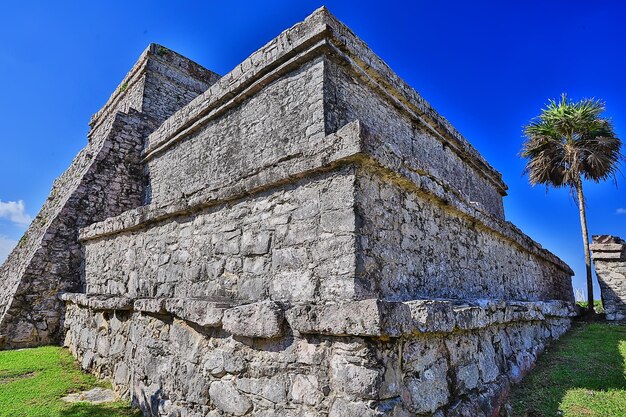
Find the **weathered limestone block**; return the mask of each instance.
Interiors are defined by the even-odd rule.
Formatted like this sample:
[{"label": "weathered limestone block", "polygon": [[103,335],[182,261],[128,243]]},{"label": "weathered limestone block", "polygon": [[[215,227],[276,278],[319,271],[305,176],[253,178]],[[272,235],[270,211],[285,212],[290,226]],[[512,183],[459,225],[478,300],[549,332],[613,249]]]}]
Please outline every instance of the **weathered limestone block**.
[{"label": "weathered limestone block", "polygon": [[107,296],[109,295],[102,296],[98,296],[90,295],[88,299],[88,306],[94,310],[131,310],[133,306],[133,300],[126,297]]},{"label": "weathered limestone block", "polygon": [[235,382],[238,389],[245,393],[254,395],[275,404],[278,403],[282,403],[287,401],[288,386],[289,380],[283,375],[280,374],[272,377],[254,378],[238,378]]},{"label": "weathered limestone block", "polygon": [[289,397],[292,402],[296,404],[301,404],[307,406],[317,406],[324,398],[323,392],[320,389],[319,379],[313,375],[306,375],[298,374],[294,376]]},{"label": "weathered limestone block", "polygon": [[140,312],[158,314],[162,314],[166,313],[165,303],[166,299],[162,298],[151,298],[147,299],[138,299],[134,301],[133,306],[133,310]]},{"label": "weathered limestone block", "polygon": [[284,316],[282,309],[277,303],[269,301],[264,301],[240,306],[225,310],[223,314],[223,325],[225,330],[237,336],[265,338],[273,338],[281,335]]},{"label": "weathered limestone block", "polygon": [[618,237],[601,235],[599,236],[593,236],[593,242],[591,245],[596,272],[600,286],[601,292],[601,296],[607,320],[626,321],[626,242]]},{"label": "weathered limestone block", "polygon": [[332,353],[329,360],[331,375],[331,388],[342,396],[353,399],[378,399],[380,394],[382,376],[384,369],[379,367],[376,358],[376,352],[371,349],[371,347],[361,341],[349,342],[351,343],[340,342],[333,344]]},{"label": "weathered limestone block", "polygon": [[445,345],[441,342],[433,343],[427,339],[409,341],[403,352],[403,368],[407,374],[404,387],[403,398],[406,408],[413,412],[421,414],[433,413],[440,407],[449,402],[449,388],[447,379],[448,363],[445,357]]},{"label": "weathered limestone block", "polygon": [[231,306],[227,303],[193,299],[185,299],[175,298],[175,299],[165,299],[165,310],[182,319],[190,321],[199,325],[212,327],[219,326],[222,322],[225,310]]},{"label": "weathered limestone block", "polygon": [[420,333],[425,332],[448,332],[453,330],[458,322],[457,311],[453,309],[453,303],[448,301],[436,300],[413,300],[405,303],[410,311],[410,322],[405,324],[405,331]]},{"label": "weathered limestone block", "polygon": [[246,414],[253,406],[252,402],[244,395],[240,393],[230,381],[216,381],[210,384],[209,395],[216,407],[216,408],[229,415],[241,416]]},{"label": "weathered limestone block", "polygon": [[394,314],[389,327],[385,316],[394,306],[378,300],[364,300],[353,302],[329,303],[318,305],[298,305],[288,311],[287,320],[294,329],[301,333],[309,334],[313,333],[331,335],[381,336],[401,330],[393,325]]},{"label": "weathered limestone block", "polygon": [[69,302],[85,307],[88,307],[88,298],[87,294],[83,293],[63,293],[59,296],[62,301]]}]

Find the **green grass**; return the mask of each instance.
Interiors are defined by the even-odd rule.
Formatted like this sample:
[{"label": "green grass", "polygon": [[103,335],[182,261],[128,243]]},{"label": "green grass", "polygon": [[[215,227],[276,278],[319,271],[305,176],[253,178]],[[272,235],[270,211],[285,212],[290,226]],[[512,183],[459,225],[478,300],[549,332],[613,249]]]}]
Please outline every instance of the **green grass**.
[{"label": "green grass", "polygon": [[[601,300],[595,300],[594,303],[594,308],[595,312],[599,314],[603,314],[605,311]],[[583,301],[579,301],[575,303],[581,307],[581,308],[586,309],[587,309],[588,303],[589,302]]]},{"label": "green grass", "polygon": [[0,417],[137,417],[142,415],[137,411],[132,410],[127,402],[119,402],[103,405],[94,405],[86,403],[69,404],[60,399],[67,394],[90,389],[97,386],[106,387],[108,386],[80,370],[67,350],[59,347],[49,346],[32,349],[26,349],[0,352]]},{"label": "green grass", "polygon": [[572,417],[626,417],[626,326],[593,323],[595,324],[578,324],[568,333],[541,355],[535,369],[525,377],[521,384],[513,389],[510,400],[513,410],[513,416],[536,417],[542,416],[549,417],[557,416]]}]

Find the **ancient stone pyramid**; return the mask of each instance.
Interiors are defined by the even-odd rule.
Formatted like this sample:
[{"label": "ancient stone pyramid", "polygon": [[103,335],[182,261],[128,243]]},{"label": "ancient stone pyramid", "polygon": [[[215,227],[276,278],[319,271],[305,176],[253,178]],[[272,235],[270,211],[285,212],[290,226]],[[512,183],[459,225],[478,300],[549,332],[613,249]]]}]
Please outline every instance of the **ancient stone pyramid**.
[{"label": "ancient stone pyramid", "polygon": [[0,331],[4,348],[55,342],[62,338],[85,369],[112,380],[116,389],[152,416],[334,416],[493,415],[512,382],[518,381],[549,340],[569,329],[573,298],[569,267],[505,220],[502,201],[507,189],[500,176],[459,133],[344,25],[322,8],[271,41],[222,78],[166,48],[151,44],[91,124],[90,142],[54,186],[51,196],[20,244],[0,270]]}]

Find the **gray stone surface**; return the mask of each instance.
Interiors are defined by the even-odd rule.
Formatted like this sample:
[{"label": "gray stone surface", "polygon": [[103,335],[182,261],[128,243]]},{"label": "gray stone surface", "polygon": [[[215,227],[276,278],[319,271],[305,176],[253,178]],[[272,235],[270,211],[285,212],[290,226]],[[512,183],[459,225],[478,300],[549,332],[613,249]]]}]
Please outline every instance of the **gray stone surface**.
[{"label": "gray stone surface", "polygon": [[224,311],[223,324],[225,330],[237,336],[265,338],[273,338],[281,335],[284,316],[282,309],[277,303],[269,301],[264,301],[232,308]]},{"label": "gray stone surface", "polygon": [[237,390],[232,382],[228,381],[216,381],[211,384],[209,391],[210,398],[218,409],[229,415],[241,416],[246,414],[253,406],[252,402],[244,395]]},{"label": "gray stone surface", "polygon": [[[260,49],[219,80],[170,51],[151,48],[148,54],[166,57],[146,66],[161,75],[141,78],[151,94],[142,96],[138,81],[122,85],[132,103],[123,101],[118,91],[92,121],[91,144],[97,143],[97,132],[108,132],[119,114],[141,101],[143,112],[153,112],[153,125],[134,141],[137,197],[129,207],[91,218],[77,231],[82,287],[64,288],[57,302],[65,302],[65,343],[86,370],[111,381],[119,395],[131,398],[147,416],[336,416],[495,415],[509,387],[528,371],[545,345],[568,330],[574,309],[569,267],[504,219],[502,197],[507,192],[500,176],[451,125],[400,79],[350,30],[322,8]],[[179,97],[169,84],[181,66],[188,75],[199,71],[207,77],[182,77]],[[67,249],[67,241],[50,239],[61,250]],[[128,81],[143,74],[134,68]]]},{"label": "gray stone surface", "polygon": [[139,206],[145,201],[146,195],[144,170],[141,161],[141,153],[148,135],[175,111],[186,104],[218,79],[216,74],[161,46],[153,44],[147,48],[102,109],[92,117],[87,145],[76,157],[69,168],[54,183],[48,198],[17,246],[0,268],[0,349],[31,346],[60,342],[62,338],[62,322],[65,308],[56,295],[66,291],[74,291],[84,288],[84,277],[81,272],[83,262],[81,246],[78,241],[78,232],[80,228]]},{"label": "gray stone surface", "polygon": [[109,403],[117,401],[118,397],[114,391],[110,389],[106,389],[97,387],[90,390],[77,393],[73,393],[66,396],[62,398],[62,400],[71,403],[81,402],[85,402],[93,404],[102,404]]},{"label": "gray stone surface", "polygon": [[[140,312],[117,311],[106,314],[69,302],[66,320],[67,333],[65,343],[86,369],[113,381],[116,390],[141,402],[145,392],[152,390],[152,402],[171,401],[171,407],[199,413],[215,409],[230,415],[268,415],[292,412],[311,416],[359,410],[368,415],[411,415],[451,410],[460,402],[474,408],[482,395],[490,399],[505,380],[507,384],[517,381],[531,369],[537,357],[547,344],[569,328],[572,309],[554,308],[547,303],[529,303],[525,315],[509,316],[509,322],[495,310],[477,303],[470,314],[480,317],[497,316],[483,327],[465,330],[456,327],[448,331],[437,331],[427,334],[411,331],[391,337],[352,335],[344,331],[339,335],[328,334],[327,329],[306,334],[296,331],[287,320],[285,333],[272,339],[240,337],[224,328],[210,330],[173,317],[169,319]],[[349,317],[345,317],[340,329],[349,328]],[[287,317],[300,308],[287,306]],[[542,311],[544,315],[529,314],[534,309]]]},{"label": "gray stone surface", "polygon": [[[87,293],[133,294],[137,297],[230,299],[239,303],[272,299],[298,301],[314,299],[350,298],[354,287],[350,282],[356,260],[354,232],[341,230],[325,231],[322,226],[327,213],[337,214],[336,204],[350,203],[351,185],[354,181],[354,168],[346,167],[332,173],[321,173],[281,188],[272,193],[263,193],[241,200],[208,208],[190,216],[174,217],[136,231],[111,234],[85,239],[85,248]],[[245,240],[267,241],[252,254],[244,247]],[[342,210],[351,217],[349,206]],[[346,196],[339,200],[334,196]]]},{"label": "gray stone surface", "polygon": [[618,237],[603,235],[593,236],[593,242],[591,245],[596,273],[601,291],[601,297],[606,315],[607,320],[620,321],[626,322],[626,242]]},{"label": "gray stone surface", "polygon": [[230,305],[226,303],[192,299],[185,299],[176,298],[165,300],[165,310],[170,313],[182,319],[193,322],[201,326],[207,326],[212,327],[220,325],[225,311]]}]

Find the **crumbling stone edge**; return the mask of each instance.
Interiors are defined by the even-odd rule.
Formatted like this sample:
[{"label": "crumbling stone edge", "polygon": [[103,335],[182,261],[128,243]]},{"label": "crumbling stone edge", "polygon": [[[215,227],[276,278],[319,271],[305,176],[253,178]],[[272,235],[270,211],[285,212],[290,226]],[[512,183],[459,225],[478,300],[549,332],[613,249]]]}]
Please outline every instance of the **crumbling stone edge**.
[{"label": "crumbling stone edge", "polygon": [[[287,303],[267,300],[237,305],[221,300],[169,298],[163,299],[133,299],[126,297],[67,293],[60,296],[67,304],[66,345],[86,370],[111,381],[118,395],[132,399],[146,415],[182,415],[190,417],[260,415],[288,416],[294,406],[301,407],[307,416],[362,417],[431,415],[437,417],[496,416],[506,400],[511,384],[516,383],[533,367],[537,357],[550,341],[558,338],[569,329],[574,310],[572,303],[561,301],[415,300],[404,302],[369,300],[316,303]],[[277,364],[265,370],[263,365],[269,362]]]},{"label": "crumbling stone edge", "polygon": [[[266,300],[247,304],[233,305],[226,301],[174,298],[136,298],[78,293],[64,293],[59,296],[63,301],[97,311],[126,311],[150,314],[167,314],[200,326],[222,328],[235,336],[269,339],[283,335],[285,323],[300,334],[314,334],[340,336],[383,337],[398,337],[423,333],[444,333],[481,329],[497,324],[531,321],[542,321],[549,317],[568,318],[577,316],[572,304],[562,300],[542,301],[454,300],[439,300],[385,301],[375,299],[316,303],[291,303]],[[261,322],[261,328],[253,324]]]}]

